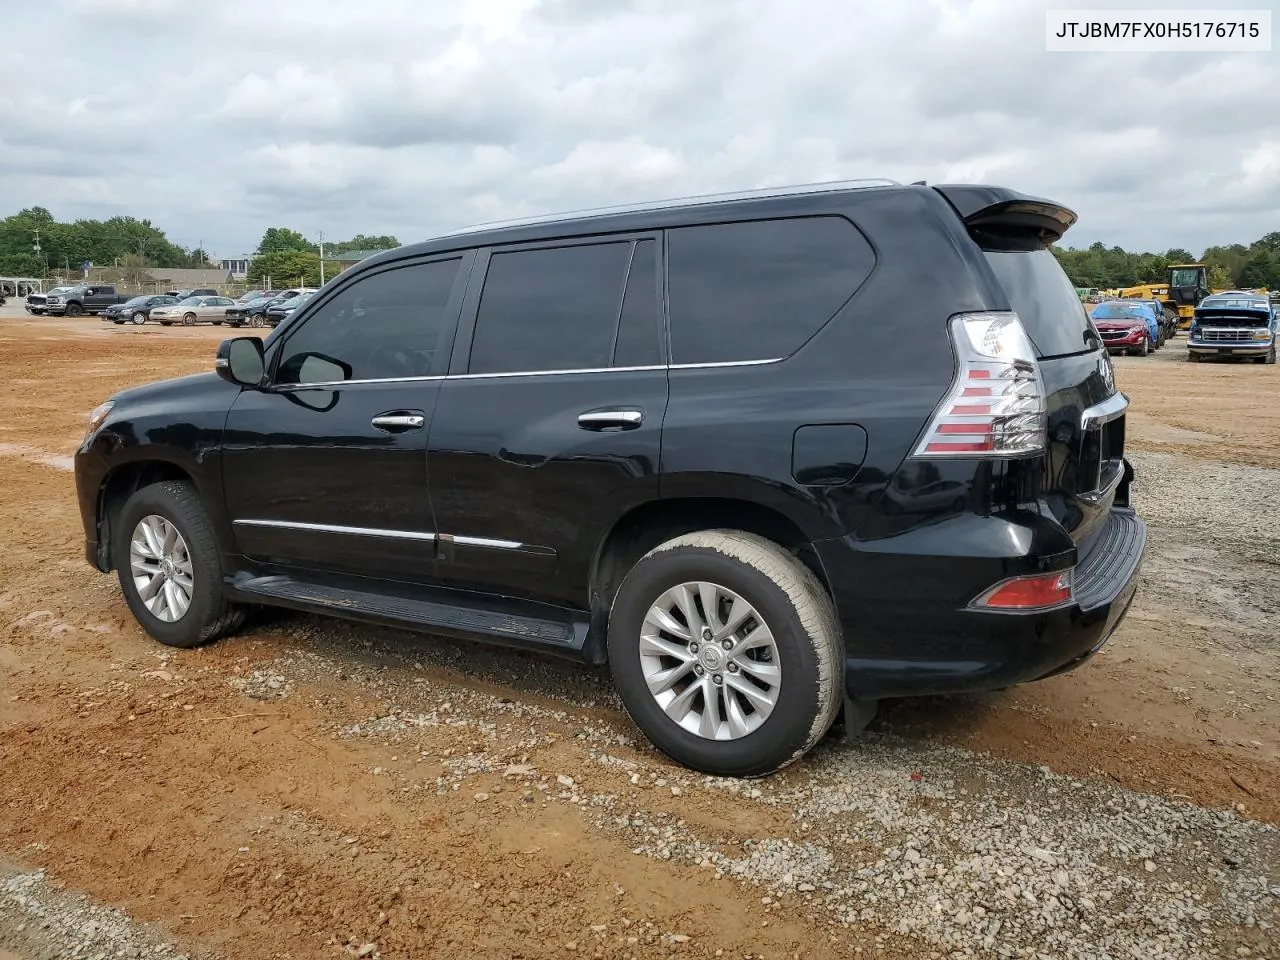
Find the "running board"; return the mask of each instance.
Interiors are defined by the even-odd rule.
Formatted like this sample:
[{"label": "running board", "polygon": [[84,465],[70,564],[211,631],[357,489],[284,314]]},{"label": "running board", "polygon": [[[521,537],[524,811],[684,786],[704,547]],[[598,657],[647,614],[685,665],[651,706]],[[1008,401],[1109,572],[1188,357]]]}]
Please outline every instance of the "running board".
[{"label": "running board", "polygon": [[227,579],[228,593],[236,599],[424,632],[439,633],[541,651],[577,659],[582,656],[589,625],[587,615],[553,606],[414,584],[398,584],[400,591],[392,594],[384,584],[373,585],[368,581],[343,582],[302,580],[284,573],[256,576],[240,575]]}]

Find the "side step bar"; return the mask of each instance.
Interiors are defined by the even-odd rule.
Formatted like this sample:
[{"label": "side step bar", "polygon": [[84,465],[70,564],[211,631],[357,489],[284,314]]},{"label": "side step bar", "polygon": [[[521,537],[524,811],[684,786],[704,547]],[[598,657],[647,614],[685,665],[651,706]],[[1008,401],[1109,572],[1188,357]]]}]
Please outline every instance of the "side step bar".
[{"label": "side step bar", "polygon": [[548,605],[480,596],[473,593],[401,583],[402,592],[390,593],[382,583],[303,580],[283,573],[255,576],[240,574],[227,580],[228,594],[234,599],[430,633],[439,633],[546,652],[577,660],[583,657],[589,623],[587,615]]}]

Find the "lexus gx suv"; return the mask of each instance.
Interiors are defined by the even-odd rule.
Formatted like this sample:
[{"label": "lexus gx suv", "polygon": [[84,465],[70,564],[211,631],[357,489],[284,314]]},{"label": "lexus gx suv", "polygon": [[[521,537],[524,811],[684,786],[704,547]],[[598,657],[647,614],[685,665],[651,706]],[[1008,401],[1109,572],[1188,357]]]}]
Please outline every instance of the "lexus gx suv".
[{"label": "lexus gx suv", "polygon": [[376,255],[334,279],[267,336],[223,341],[211,372],[127,389],[95,409],[75,464],[89,564],[117,574],[130,611],[156,641],[189,648],[236,629],[248,605],[273,605],[539,651],[609,668],[628,713],[656,747],[683,764],[718,775],[763,776],[802,756],[843,715],[846,730],[860,730],[883,698],[1001,688],[1075,668],[1104,644],[1131,604],[1146,533],[1129,502],[1133,472],[1124,456],[1126,407],[1103,343],[1049,248],[1077,218],[1064,206],[999,187],[903,185],[875,180],[699,198],[481,227]]}]

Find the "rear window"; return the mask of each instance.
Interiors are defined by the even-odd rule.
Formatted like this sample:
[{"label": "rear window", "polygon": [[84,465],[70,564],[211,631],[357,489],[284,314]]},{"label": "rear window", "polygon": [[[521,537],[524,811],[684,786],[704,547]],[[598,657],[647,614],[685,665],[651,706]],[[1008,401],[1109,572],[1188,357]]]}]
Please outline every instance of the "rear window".
[{"label": "rear window", "polygon": [[1039,356],[1045,358],[1085,352],[1098,348],[1100,341],[1072,284],[1050,250],[1042,246],[1024,246],[1018,249],[983,244],[986,259],[1005,292],[1010,305],[1018,314]]}]

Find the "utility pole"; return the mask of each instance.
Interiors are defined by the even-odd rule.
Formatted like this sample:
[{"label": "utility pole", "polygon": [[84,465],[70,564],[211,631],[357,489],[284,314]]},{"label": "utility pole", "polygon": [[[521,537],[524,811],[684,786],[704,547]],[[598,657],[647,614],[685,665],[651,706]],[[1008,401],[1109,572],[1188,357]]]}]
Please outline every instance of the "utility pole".
[{"label": "utility pole", "polygon": [[324,246],[323,232],[321,231],[319,235],[320,272],[320,285],[323,286],[325,282]]}]

